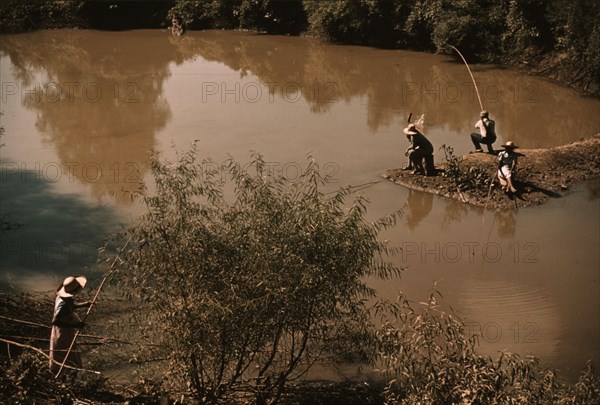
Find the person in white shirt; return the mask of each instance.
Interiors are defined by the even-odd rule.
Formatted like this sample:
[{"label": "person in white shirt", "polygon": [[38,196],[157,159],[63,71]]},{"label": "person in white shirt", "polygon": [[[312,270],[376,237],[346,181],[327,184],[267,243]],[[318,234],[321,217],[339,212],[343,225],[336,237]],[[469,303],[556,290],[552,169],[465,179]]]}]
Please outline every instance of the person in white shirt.
[{"label": "person in white shirt", "polygon": [[497,137],[495,131],[495,122],[489,118],[489,112],[485,110],[480,112],[480,119],[474,126],[479,129],[480,133],[471,133],[471,139],[475,147],[475,152],[483,152],[481,144],[487,145],[488,152],[491,154],[495,154],[493,147],[493,143],[496,141]]}]

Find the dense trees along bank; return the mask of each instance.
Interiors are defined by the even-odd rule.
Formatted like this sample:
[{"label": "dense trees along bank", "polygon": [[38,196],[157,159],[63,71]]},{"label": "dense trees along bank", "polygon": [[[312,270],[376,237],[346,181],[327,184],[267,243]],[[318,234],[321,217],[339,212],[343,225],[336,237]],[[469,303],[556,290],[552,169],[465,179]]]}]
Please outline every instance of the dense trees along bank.
[{"label": "dense trees along bank", "polygon": [[458,47],[470,61],[524,67],[531,73],[552,77],[589,94],[600,94],[600,2],[593,0],[465,0],[459,1],[441,0],[235,0],[117,1],[88,0],[23,2],[11,0],[2,0],[0,4],[0,32],[15,32],[44,28],[74,27],[108,29],[160,28],[176,24],[184,29],[249,29],[267,33],[296,35],[307,33],[332,41],[390,48],[411,49],[432,52],[451,53],[448,44]]}]

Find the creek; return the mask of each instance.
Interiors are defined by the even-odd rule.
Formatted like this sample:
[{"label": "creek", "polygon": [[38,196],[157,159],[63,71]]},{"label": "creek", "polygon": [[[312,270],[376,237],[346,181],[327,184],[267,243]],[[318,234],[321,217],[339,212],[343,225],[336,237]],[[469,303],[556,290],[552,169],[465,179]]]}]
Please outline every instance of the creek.
[{"label": "creek", "polygon": [[[1,124],[6,131],[0,141],[2,239],[0,288],[4,290],[53,290],[67,274],[82,273],[95,277],[104,270],[95,264],[96,250],[108,234],[135,223],[142,209],[132,194],[149,174],[148,155],[154,151],[171,160],[196,141],[201,154],[221,163],[229,156],[246,163],[254,151],[262,153],[270,171],[295,179],[311,154],[334,182],[329,187],[358,186],[370,201],[369,217],[374,219],[402,208],[403,215],[397,227],[381,235],[404,250],[391,260],[406,268],[400,280],[372,281],[382,297],[393,299],[401,290],[416,302],[425,300],[435,284],[472,332],[481,332],[481,350],[494,356],[501,350],[535,355],[565,378],[574,380],[588,359],[600,361],[600,235],[599,180],[588,181],[543,206],[511,211],[484,210],[429,194],[409,190],[381,179],[384,170],[406,165],[407,138],[401,133],[409,115],[425,115],[425,133],[434,145],[436,162],[444,158],[440,146],[451,145],[459,156],[472,149],[469,136],[481,110],[464,64],[446,56],[322,43],[315,39],[223,31],[190,32],[182,37],[172,37],[165,29],[115,32],[84,30],[55,30],[3,36],[0,44]],[[565,144],[600,132],[600,100],[584,97],[548,81],[489,66],[472,66],[485,107],[496,122],[497,146],[509,140],[524,148],[543,148]]]}]

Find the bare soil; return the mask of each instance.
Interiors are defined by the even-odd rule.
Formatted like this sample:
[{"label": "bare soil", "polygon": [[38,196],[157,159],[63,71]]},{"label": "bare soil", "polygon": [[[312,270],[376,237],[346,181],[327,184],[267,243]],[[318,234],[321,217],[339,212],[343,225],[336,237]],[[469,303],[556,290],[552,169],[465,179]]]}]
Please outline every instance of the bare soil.
[{"label": "bare soil", "polygon": [[391,169],[383,173],[383,177],[400,185],[413,189],[440,195],[473,205],[504,209],[541,205],[550,199],[563,197],[576,182],[600,176],[600,133],[595,136],[561,146],[545,149],[516,149],[520,155],[516,175],[513,181],[518,191],[516,195],[509,195],[502,191],[496,176],[498,157],[485,153],[473,153],[460,157],[460,170],[467,172],[476,166],[495,178],[491,189],[487,187],[481,187],[465,189],[452,178],[444,176],[446,164],[436,162],[437,176],[414,175],[411,171],[402,169]]}]

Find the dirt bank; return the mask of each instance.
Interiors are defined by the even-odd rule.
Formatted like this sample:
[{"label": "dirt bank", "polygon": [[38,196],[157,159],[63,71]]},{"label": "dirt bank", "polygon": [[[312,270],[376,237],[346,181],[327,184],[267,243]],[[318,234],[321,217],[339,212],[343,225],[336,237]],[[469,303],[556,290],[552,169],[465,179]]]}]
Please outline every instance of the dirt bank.
[{"label": "dirt bank", "polygon": [[[437,176],[413,175],[410,170],[398,169],[391,169],[382,174],[384,178],[406,187],[448,197],[460,201],[478,206],[486,206],[490,208],[513,208],[540,205],[552,198],[559,198],[566,194],[575,182],[600,176],[600,133],[595,136],[566,145],[545,149],[516,149],[520,154],[516,179],[516,186],[519,191],[515,197],[511,198],[502,191],[495,176],[491,190],[480,182],[478,187],[456,181],[456,177],[449,176],[446,171],[448,163],[436,162]],[[465,174],[477,172],[487,174],[487,178],[491,178],[497,167],[497,157],[486,153],[475,153],[459,157],[457,161],[461,172]]]}]

